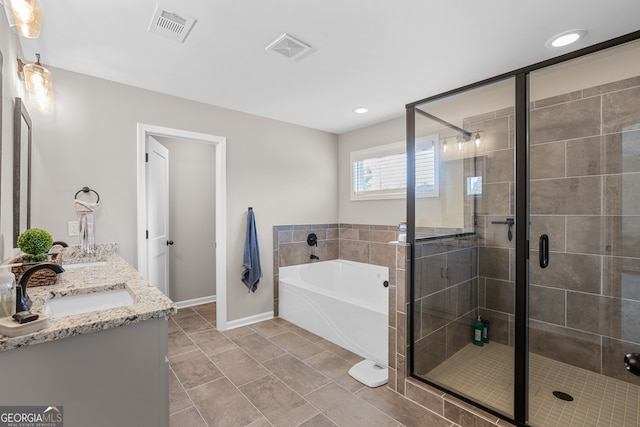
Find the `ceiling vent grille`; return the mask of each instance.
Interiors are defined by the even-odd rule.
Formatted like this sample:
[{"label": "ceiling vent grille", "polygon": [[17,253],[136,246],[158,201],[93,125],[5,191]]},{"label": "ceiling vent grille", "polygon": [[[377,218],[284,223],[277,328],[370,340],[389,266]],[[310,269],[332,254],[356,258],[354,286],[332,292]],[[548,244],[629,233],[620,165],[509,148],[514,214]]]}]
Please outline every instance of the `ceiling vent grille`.
[{"label": "ceiling vent grille", "polygon": [[182,42],[184,41],[194,25],[196,21],[195,19],[178,12],[169,11],[157,4],[151,21],[149,27],[149,32],[161,35],[170,39]]},{"label": "ceiling vent grille", "polygon": [[266,50],[270,50],[285,56],[291,59],[299,59],[313,49],[305,43],[298,40],[290,35],[285,33],[279,37],[265,48]]}]

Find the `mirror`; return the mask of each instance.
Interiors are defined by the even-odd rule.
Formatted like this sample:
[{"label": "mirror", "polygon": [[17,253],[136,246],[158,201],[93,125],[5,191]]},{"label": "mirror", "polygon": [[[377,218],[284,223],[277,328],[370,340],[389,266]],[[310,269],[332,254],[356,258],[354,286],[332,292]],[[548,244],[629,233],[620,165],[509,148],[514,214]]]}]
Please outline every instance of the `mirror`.
[{"label": "mirror", "polygon": [[[2,151],[4,151],[2,148],[2,117],[3,93],[3,79],[2,75],[3,65],[3,55],[0,50],[0,177],[1,177]],[[4,258],[4,246],[0,240],[0,260]],[[0,189],[2,183],[0,178]],[[2,223],[0,217],[0,225]]]},{"label": "mirror", "polygon": [[31,210],[31,160],[32,128],[31,119],[21,98],[16,98],[14,108],[14,135],[13,178],[13,245],[17,248],[17,240],[20,233],[30,228]]}]

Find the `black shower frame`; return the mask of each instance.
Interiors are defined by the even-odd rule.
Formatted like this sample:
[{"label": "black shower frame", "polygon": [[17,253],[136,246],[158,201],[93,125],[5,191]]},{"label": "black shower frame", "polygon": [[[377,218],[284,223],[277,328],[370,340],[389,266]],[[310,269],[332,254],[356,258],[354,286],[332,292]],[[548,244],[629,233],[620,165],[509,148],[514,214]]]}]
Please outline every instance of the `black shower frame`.
[{"label": "black shower frame", "polygon": [[[528,113],[528,96],[529,74],[535,71],[640,39],[640,30],[544,61],[471,84],[414,102],[406,105],[407,181],[407,240],[411,247],[409,274],[410,278],[409,297],[408,360],[409,376],[458,398],[472,405],[519,426],[527,427],[528,401],[528,328],[529,238],[527,225],[529,221],[529,204],[526,196],[529,192]],[[416,243],[415,222],[415,124],[416,106],[450,96],[503,80],[515,78],[515,168],[515,261],[514,354],[514,417],[510,418],[440,385],[431,382],[414,374],[414,347],[415,247]]]}]

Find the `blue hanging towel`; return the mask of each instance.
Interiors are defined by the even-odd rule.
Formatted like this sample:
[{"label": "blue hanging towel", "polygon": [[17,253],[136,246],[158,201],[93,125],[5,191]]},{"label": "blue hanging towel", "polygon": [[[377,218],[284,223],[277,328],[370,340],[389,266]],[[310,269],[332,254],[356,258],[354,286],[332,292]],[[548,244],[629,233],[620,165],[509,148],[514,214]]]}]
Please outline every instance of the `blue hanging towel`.
[{"label": "blue hanging towel", "polygon": [[258,240],[253,209],[249,208],[247,216],[247,222],[244,252],[242,278],[242,282],[247,286],[250,291],[255,292],[258,286],[259,281],[262,274],[259,249]]}]

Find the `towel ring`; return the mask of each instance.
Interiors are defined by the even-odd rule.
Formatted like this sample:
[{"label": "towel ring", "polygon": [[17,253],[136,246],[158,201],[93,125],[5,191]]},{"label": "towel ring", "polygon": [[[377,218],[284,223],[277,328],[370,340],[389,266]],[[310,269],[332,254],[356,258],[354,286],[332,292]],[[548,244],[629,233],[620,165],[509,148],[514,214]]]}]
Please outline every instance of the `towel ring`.
[{"label": "towel ring", "polygon": [[97,196],[97,200],[96,203],[99,203],[100,199],[100,197],[98,193],[94,190],[90,188],[85,186],[75,194],[74,199],[77,199],[77,196],[82,192],[86,193],[91,192],[92,192]]}]

